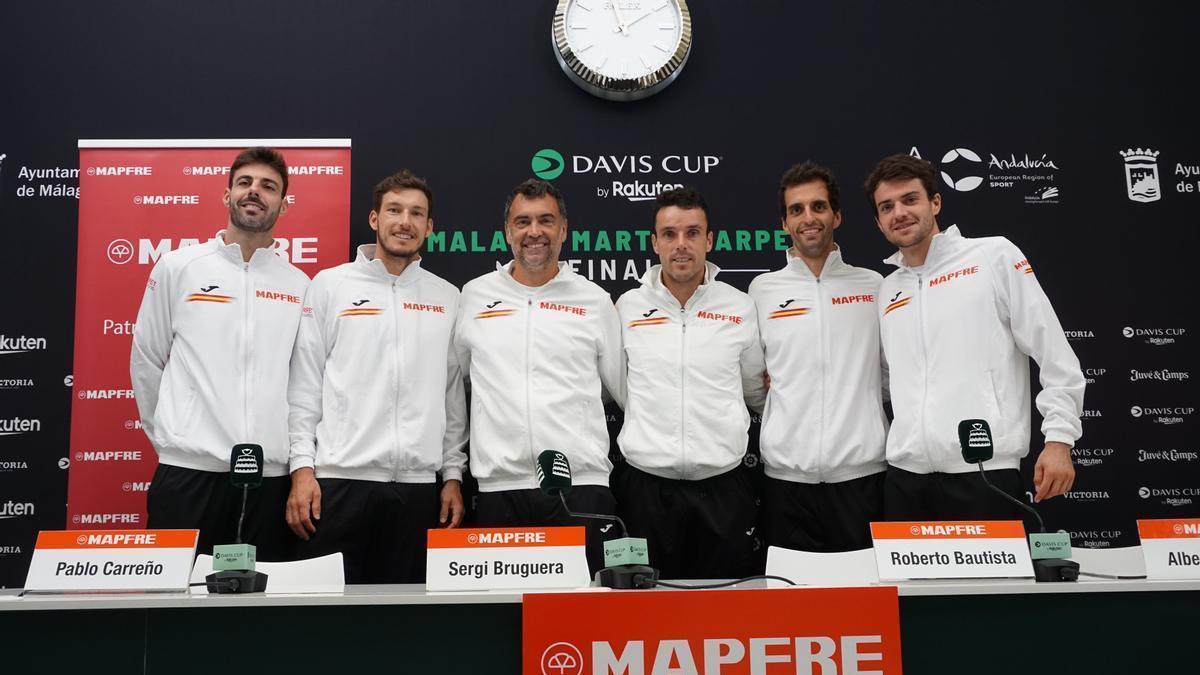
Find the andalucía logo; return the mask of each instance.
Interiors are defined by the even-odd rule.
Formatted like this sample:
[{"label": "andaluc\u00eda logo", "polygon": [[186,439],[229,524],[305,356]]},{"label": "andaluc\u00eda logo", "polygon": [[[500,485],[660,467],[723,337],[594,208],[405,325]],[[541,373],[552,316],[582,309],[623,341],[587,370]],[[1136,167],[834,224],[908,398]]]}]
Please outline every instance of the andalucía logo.
[{"label": "andaluc\u00eda logo", "polygon": [[544,148],[535,153],[531,161],[531,169],[533,173],[537,178],[545,180],[553,180],[559,177],[563,173],[565,165],[563,156],[556,150],[549,148]]},{"label": "andaluc\u00eda logo", "polygon": [[[979,187],[983,182],[983,177],[979,175],[966,175],[956,180],[943,168],[940,174],[945,183],[954,190],[964,192],[971,191]],[[960,158],[975,164],[981,164],[982,160],[978,154],[967,148],[957,148],[950,150],[944,154],[941,160],[942,167],[946,167]],[[964,170],[969,172],[970,168]]]}]

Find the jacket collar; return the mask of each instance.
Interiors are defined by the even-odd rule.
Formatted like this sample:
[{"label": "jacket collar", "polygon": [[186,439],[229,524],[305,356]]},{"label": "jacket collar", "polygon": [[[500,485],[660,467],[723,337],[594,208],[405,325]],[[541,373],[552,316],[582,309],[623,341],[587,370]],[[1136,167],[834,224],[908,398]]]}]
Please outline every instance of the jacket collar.
[{"label": "jacket collar", "polygon": [[[922,268],[926,268],[939,262],[941,257],[953,249],[964,240],[957,225],[953,225],[933,236],[929,250]],[[904,261],[902,253],[898,250],[891,256],[887,258],[882,262],[904,269],[912,269]]]},{"label": "jacket collar", "polygon": [[[662,264],[651,266],[639,280],[643,287],[664,302],[677,305],[678,301],[662,281]],[[710,261],[706,261],[704,277],[694,293],[688,301],[689,305],[698,300],[707,292],[715,278],[719,274],[720,268]]]},{"label": "jacket collar", "polygon": [[510,284],[513,289],[532,291],[536,293],[553,285],[567,282],[576,275],[567,263],[563,261],[558,261],[558,272],[544,285],[537,287],[532,287],[522,284],[513,278],[512,271],[515,261],[511,261],[506,264],[496,263],[496,270],[503,283]]},{"label": "jacket collar", "polygon": [[375,276],[390,283],[394,279],[402,285],[410,283],[420,275],[420,257],[412,261],[398,277],[393,277],[387,269],[383,262],[375,257],[376,244],[362,244],[357,249],[357,254],[354,264],[371,276]]},{"label": "jacket collar", "polygon": [[244,260],[240,244],[226,243],[224,237],[226,230],[222,229],[218,231],[211,242],[216,252],[221,256],[237,266],[244,266],[248,264],[252,267],[258,267],[271,264],[276,256],[273,245],[255,250],[249,262]]},{"label": "jacket collar", "polygon": [[[787,269],[806,278],[813,279],[817,278],[812,273],[805,261],[799,256],[793,253],[793,249],[790,247],[786,253],[787,261]],[[845,266],[842,257],[840,245],[835,245],[834,249],[830,251],[826,258],[821,275],[824,276],[828,273],[837,271],[840,268]]]}]

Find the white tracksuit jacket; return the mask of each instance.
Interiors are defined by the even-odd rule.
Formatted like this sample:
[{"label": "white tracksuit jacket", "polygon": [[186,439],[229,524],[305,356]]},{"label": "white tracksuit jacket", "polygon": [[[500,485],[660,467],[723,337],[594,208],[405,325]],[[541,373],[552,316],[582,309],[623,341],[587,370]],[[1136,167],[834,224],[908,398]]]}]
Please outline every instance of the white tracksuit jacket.
[{"label": "white tracksuit jacket", "polygon": [[963,238],[955,226],[933,237],[926,261],[919,269],[906,266],[899,252],[885,261],[900,267],[882,282],[878,301],[883,349],[890,371],[890,393],[895,415],[887,443],[887,462],[912,473],[961,473],[977,470],[961,458],[957,428],[962,419],[985,418],[992,430],[995,456],[984,465],[989,469],[1019,469],[1020,460],[1028,453],[1030,441],[1030,377],[1028,356],[1039,364],[1042,389],[1035,401],[1044,419],[1041,428],[1046,440],[1073,444],[1080,437],[1084,379],[1078,359],[1065,338],[1063,329],[1026,256],[1005,237]]},{"label": "white tracksuit jacket", "polygon": [[874,271],[844,264],[839,248],[829,253],[819,278],[814,276],[803,260],[789,253],[787,267],[755,278],[748,290],[756,305],[771,383],[760,434],[760,448],[767,476],[777,479],[809,484],[843,482],[885,471],[884,453],[888,425],[882,403],[882,373],[876,300],[882,276]]},{"label": "white tracksuit jacket", "polygon": [[575,485],[607,485],[611,464],[608,459],[609,438],[602,401],[602,386],[622,406],[624,402],[621,379],[623,369],[620,328],[613,302],[607,292],[560,262],[558,274],[542,287],[525,287],[511,277],[512,262],[472,281],[463,288],[455,339],[463,371],[469,374],[471,390],[470,440],[472,472],[484,492],[537,488],[535,473],[537,455],[547,449],[559,450],[568,455]]},{"label": "white tracksuit jacket", "polygon": [[374,259],[375,245],[360,246],[356,260],[318,273],[309,288],[292,358],[289,391],[290,470],[313,466],[317,477],[387,482],[430,483],[440,470],[444,479],[460,480],[465,463],[466,419],[464,385],[451,338],[458,312],[458,289],[413,262],[398,277],[390,274],[381,261]]},{"label": "white tracksuit jacket", "polygon": [[249,263],[243,261],[241,247],[225,243],[221,231],[213,241],[165,253],[152,270],[138,315],[131,355],[131,377],[142,423],[163,464],[204,471],[228,472],[232,445],[252,442],[264,446],[264,476],[287,475],[287,399],[288,364],[309,278],[270,248],[256,250]]},{"label": "white tracksuit jacket", "polygon": [[660,265],[652,266],[641,279],[641,286],[624,293],[616,304],[621,323],[626,362],[626,403],[624,424],[617,440],[629,464],[650,474],[669,479],[699,480],[722,474],[738,466],[746,452],[750,418],[746,404],[761,412],[765,393],[762,376],[765,370],[753,302],[746,294],[715,278],[720,268],[707,262],[705,279],[683,307],[662,282]]}]

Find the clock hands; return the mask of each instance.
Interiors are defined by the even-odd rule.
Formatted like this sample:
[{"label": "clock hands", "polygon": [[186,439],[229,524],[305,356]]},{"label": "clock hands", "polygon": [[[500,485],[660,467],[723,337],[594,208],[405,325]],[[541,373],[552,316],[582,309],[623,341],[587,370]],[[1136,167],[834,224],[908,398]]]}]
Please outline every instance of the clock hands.
[{"label": "clock hands", "polygon": [[617,22],[617,26],[614,32],[619,32],[628,35],[627,28],[622,15],[619,5],[620,0],[612,0],[612,5]]},{"label": "clock hands", "polygon": [[[631,21],[623,25],[621,29],[614,29],[614,32],[620,32],[624,31],[626,35],[629,35],[628,29],[635,24],[655,13],[655,10],[650,10]],[[614,6],[617,4],[614,1]]]}]

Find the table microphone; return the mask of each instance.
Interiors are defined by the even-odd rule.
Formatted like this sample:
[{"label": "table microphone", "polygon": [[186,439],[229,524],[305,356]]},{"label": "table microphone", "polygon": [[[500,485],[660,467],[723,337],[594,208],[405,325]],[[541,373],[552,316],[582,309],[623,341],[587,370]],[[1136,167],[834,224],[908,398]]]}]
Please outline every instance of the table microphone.
[{"label": "table microphone", "polygon": [[[1043,542],[1049,543],[1053,541],[1057,546],[1062,538],[1067,538],[1067,554],[1069,558],[1069,535],[1047,534],[1043,519],[1037,510],[996,487],[988,481],[982,462],[993,459],[994,449],[990,427],[987,421],[982,419],[969,419],[959,422],[958,431],[960,447],[964,461],[978,465],[981,478],[990,489],[1034,516],[1038,522],[1039,533],[1030,535],[1033,545],[1040,548]],[[1079,573],[1079,563],[1061,558],[1035,559],[1032,561],[1036,581],[1076,581]]]},{"label": "table microphone", "polygon": [[[544,450],[537,458],[536,474],[540,491],[550,497],[558,497],[568,515],[579,518],[604,520],[616,522],[620,529],[621,538],[606,543],[605,549],[606,567],[596,572],[594,583],[611,588],[650,588],[657,582],[659,573],[657,569],[650,567],[644,539],[630,538],[625,523],[617,516],[611,515],[573,512],[567,504],[564,496],[571,491],[572,475],[568,459],[564,453],[554,450]],[[620,564],[609,564],[609,558],[634,561]]]},{"label": "table microphone", "polygon": [[206,576],[207,588],[210,593],[248,593],[265,591],[268,575],[255,571],[256,547],[242,542],[242,532],[246,509],[249,489],[259,487],[262,483],[264,459],[263,447],[257,444],[238,444],[232,448],[230,462],[230,479],[233,486],[242,488],[242,501],[237,527],[235,544],[214,546],[213,555],[215,572]]}]

